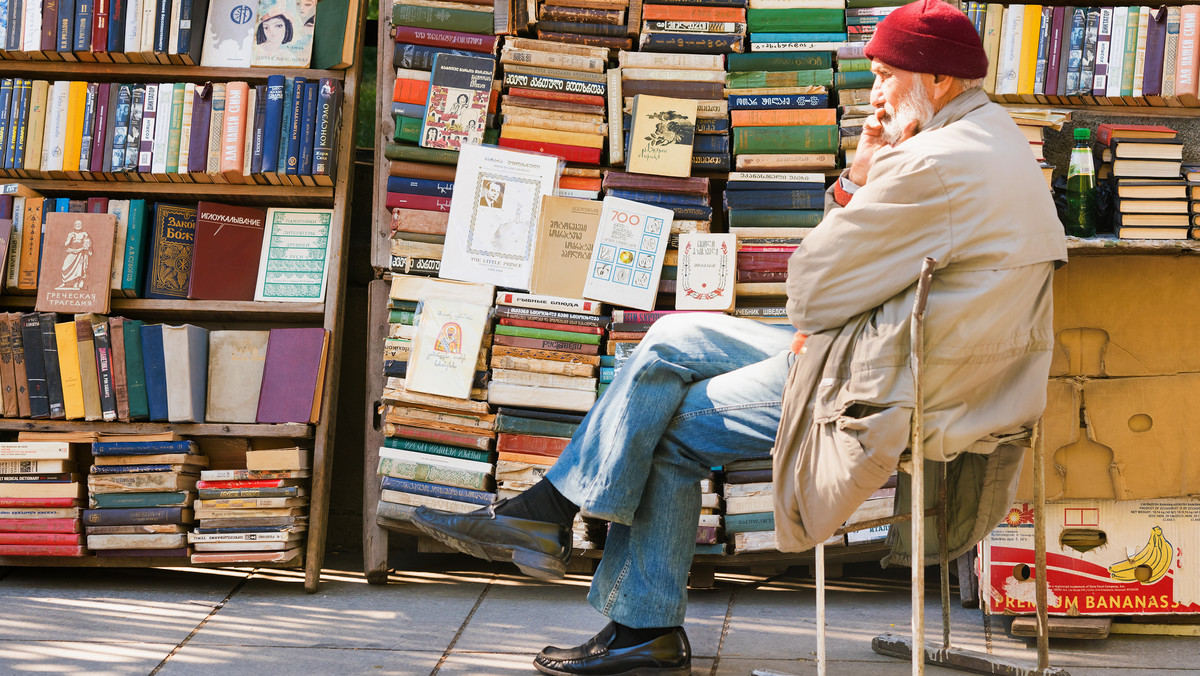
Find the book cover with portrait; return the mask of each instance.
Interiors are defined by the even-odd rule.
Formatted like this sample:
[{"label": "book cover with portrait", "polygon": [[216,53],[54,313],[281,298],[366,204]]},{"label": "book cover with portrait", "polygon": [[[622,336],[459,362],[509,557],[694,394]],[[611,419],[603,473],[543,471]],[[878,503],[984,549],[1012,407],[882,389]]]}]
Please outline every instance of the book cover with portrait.
[{"label": "book cover with portrait", "polygon": [[251,53],[251,66],[292,68],[308,68],[311,59],[317,0],[259,0]]},{"label": "book cover with portrait", "polygon": [[645,95],[640,94],[633,97],[631,116],[631,127],[626,152],[628,172],[680,177],[690,177],[697,108],[697,101]]},{"label": "book cover with portrait", "polygon": [[113,248],[116,229],[116,216],[111,214],[75,213],[55,212],[46,215],[43,252],[38,281],[38,291],[35,309],[40,312],[85,313],[91,312],[103,314],[109,312],[110,280],[113,259]]},{"label": "book cover with portrait", "polygon": [[442,52],[435,55],[431,72],[425,116],[421,130],[420,145],[429,148],[458,150],[462,145],[478,145],[482,140],[491,93],[495,62],[492,58],[457,55]]}]

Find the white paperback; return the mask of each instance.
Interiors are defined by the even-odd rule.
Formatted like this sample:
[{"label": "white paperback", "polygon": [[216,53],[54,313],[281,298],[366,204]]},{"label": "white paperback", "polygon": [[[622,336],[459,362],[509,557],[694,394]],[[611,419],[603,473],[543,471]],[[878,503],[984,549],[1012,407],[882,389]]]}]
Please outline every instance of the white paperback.
[{"label": "white paperback", "polygon": [[596,243],[593,248],[583,294],[585,298],[643,310],[653,310],[673,217],[671,210],[613,197],[605,197]]},{"label": "white paperback", "polygon": [[680,310],[713,310],[724,311],[733,307],[736,270],[736,234],[682,233],[679,237],[678,281],[676,286],[675,309]]},{"label": "white paperback", "polygon": [[433,298],[422,301],[406,377],[406,388],[413,391],[464,399],[469,397],[476,364],[490,307],[446,299]]},{"label": "white paperback", "polygon": [[528,290],[530,281],[536,233],[543,197],[554,193],[560,169],[560,160],[556,157],[475,145],[464,145],[460,150],[454,189],[439,276],[444,278]]}]

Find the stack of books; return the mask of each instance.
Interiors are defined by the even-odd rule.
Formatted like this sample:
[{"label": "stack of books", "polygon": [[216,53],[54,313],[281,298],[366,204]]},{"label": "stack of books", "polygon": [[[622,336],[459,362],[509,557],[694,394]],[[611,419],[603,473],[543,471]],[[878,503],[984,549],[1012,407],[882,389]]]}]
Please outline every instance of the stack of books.
[{"label": "stack of books", "polygon": [[540,152],[560,157],[569,162],[595,166],[601,163],[601,156],[608,130],[606,120],[607,84],[606,71],[608,52],[607,48],[510,37],[502,48],[500,59],[504,73],[503,78],[502,121],[499,143],[503,147]]},{"label": "stack of books", "polygon": [[725,531],[730,544],[730,554],[775,550],[776,546],[774,527],[772,473],[771,458],[767,456],[760,458],[748,458],[724,465],[724,516]]},{"label": "stack of books", "polygon": [[[302,553],[303,531],[307,526],[309,498],[307,492],[312,450],[290,445],[290,440],[253,439],[245,453],[244,469],[225,469],[212,473],[194,506],[198,530],[188,538],[195,550],[191,557],[191,563],[276,562],[292,561]],[[258,485],[239,485],[255,481]]]},{"label": "stack of books", "polygon": [[1186,195],[1190,202],[1190,213],[1192,217],[1192,228],[1191,235],[1193,239],[1200,239],[1200,165],[1182,165],[1181,171],[1186,181]]},{"label": "stack of books", "polygon": [[[487,449],[459,447],[429,442],[408,443],[403,439],[388,439],[388,443],[380,449],[378,471],[381,477],[381,514],[387,518],[400,521],[408,521],[413,510],[420,505],[448,511],[467,512],[489,504],[496,499],[494,474],[495,468]],[[483,414],[491,422],[494,416]]]},{"label": "stack of books", "polygon": [[[87,552],[84,546],[80,517],[84,489],[78,471],[87,451],[80,444],[64,441],[27,440],[0,443],[0,556],[84,556]],[[20,433],[23,438],[37,438],[35,433]]]},{"label": "stack of books", "polygon": [[745,47],[747,0],[723,0],[719,2],[688,0],[681,2],[657,2],[650,0],[642,5],[642,20],[638,50],[648,52],[673,52],[697,54],[717,54],[743,52]]},{"label": "stack of books", "polygon": [[[869,42],[875,31],[876,26],[893,11],[898,7],[905,3],[901,0],[897,0],[893,2],[872,0],[846,0],[844,9],[847,38],[847,42],[864,44]],[[968,15],[976,26],[981,35],[983,26],[982,13],[977,16],[973,14]],[[969,6],[984,3],[964,3]]]},{"label": "stack of books", "polygon": [[[538,39],[572,45],[596,47],[608,50],[630,49],[632,45],[631,35],[637,32],[629,29],[629,0],[543,0],[537,7],[536,26]],[[519,0],[518,4],[524,4],[524,0]]]},{"label": "stack of books", "polygon": [[333,186],[342,92],[340,79],[270,76],[264,85],[251,86],[247,82],[191,83],[120,83],[12,78],[0,81],[0,103],[15,100],[7,136],[0,136],[0,146],[12,160],[4,163],[31,178],[66,178],[79,180],[270,184],[308,186]]},{"label": "stack of books", "polygon": [[1124,125],[1105,123],[1097,128],[1095,145],[1100,161],[1097,167],[1098,176],[1107,174],[1117,193],[1112,216],[1114,231],[1122,239],[1188,239],[1190,227],[1190,206],[1186,195],[1164,197],[1164,191],[1171,193],[1170,185],[1178,186],[1182,180],[1183,141],[1177,138],[1176,130],[1156,125]]},{"label": "stack of books", "polygon": [[237,511],[225,501],[232,498],[241,501],[252,499],[258,504],[258,498],[285,498],[285,507],[306,504],[292,498],[306,498],[311,474],[308,468],[284,469],[236,469],[202,469],[197,486],[199,501],[197,508],[205,515],[190,532],[188,538],[196,553],[203,558],[210,553],[219,553],[222,561],[290,560],[303,543],[307,525],[307,517],[303,515],[261,516],[247,517],[248,512]]},{"label": "stack of books", "polygon": [[569,442],[583,418],[582,414],[537,408],[501,406],[497,411],[496,429],[498,434],[496,467],[497,495],[502,498],[512,497],[528,489],[541,480]]},{"label": "stack of books", "polygon": [[93,465],[88,480],[89,509],[84,514],[88,547],[99,556],[134,556],[185,557],[190,555],[185,525],[192,522],[195,487],[200,470],[209,463],[194,441],[182,439],[172,433],[163,433],[150,440],[107,440],[103,435],[92,445]]},{"label": "stack of books", "polygon": [[701,495],[701,512],[698,525],[695,554],[724,554],[727,548],[724,537],[724,503],[718,490],[715,473],[700,481]]},{"label": "stack of books", "polygon": [[747,18],[751,52],[785,52],[801,50],[836,51],[839,45],[846,41],[844,3],[837,0],[833,2],[822,2],[816,7],[807,0],[793,0],[781,3],[768,0],[751,0]]},{"label": "stack of books", "polygon": [[733,129],[734,168],[748,171],[807,171],[832,169],[837,163],[838,135],[835,113],[830,111],[828,88],[833,82],[832,56],[830,51],[790,51],[734,55],[729,56],[729,106]]},{"label": "stack of books", "polygon": [[744,239],[763,237],[801,237],[823,219],[824,206],[825,174],[818,172],[762,172],[736,171],[730,173],[724,197],[725,206],[728,213],[729,231]]},{"label": "stack of books", "polygon": [[831,103],[835,104],[838,112],[840,159],[840,166],[848,167],[852,164],[866,118],[874,115],[874,108],[870,103],[870,92],[873,85],[873,75],[870,71],[870,60],[864,56],[865,42],[846,42],[836,51],[836,63],[835,84],[849,85],[852,80],[863,86],[841,86],[831,96]]},{"label": "stack of books", "polygon": [[572,524],[572,547],[576,550],[589,550],[598,551],[603,550],[608,530],[608,523],[604,521],[582,516],[577,513]]},{"label": "stack of books", "polygon": [[1047,163],[1044,156],[1045,129],[1061,130],[1063,123],[1070,120],[1072,114],[1068,111],[1060,111],[1037,108],[1009,108],[1008,112],[1029,143],[1032,154],[1042,171],[1048,186],[1052,185],[1053,172],[1055,167]]}]

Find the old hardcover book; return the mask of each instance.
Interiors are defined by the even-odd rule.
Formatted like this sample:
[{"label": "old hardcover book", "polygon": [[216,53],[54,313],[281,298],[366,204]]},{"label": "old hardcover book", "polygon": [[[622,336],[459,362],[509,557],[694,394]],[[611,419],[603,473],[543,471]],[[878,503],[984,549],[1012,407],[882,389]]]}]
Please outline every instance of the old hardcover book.
[{"label": "old hardcover book", "polygon": [[264,209],[254,207],[229,205],[204,201],[197,203],[195,237],[188,291],[188,298],[206,300],[253,300],[258,266],[261,255],[266,214]]},{"label": "old hardcover book", "polygon": [[255,37],[257,3],[247,3],[242,0],[211,0],[206,20],[205,36],[200,65],[206,67],[226,67],[245,68],[251,66],[251,55]]},{"label": "old hardcover book", "polygon": [[205,422],[205,408],[209,349],[207,329],[189,324],[178,326],[162,326],[162,333],[165,384],[167,391],[167,414],[169,422]]},{"label": "old hardcover book", "polygon": [[38,313],[42,338],[41,342],[46,373],[47,394],[51,419],[65,419],[65,413],[64,398],[55,330],[55,313]]},{"label": "old hardcover book", "polygon": [[596,400],[596,391],[590,390],[570,389],[494,382],[490,384],[488,391],[488,402],[494,405],[515,406],[534,406],[558,410],[579,411],[588,411]]},{"label": "old hardcover book", "polygon": [[691,160],[696,118],[696,101],[687,99],[676,99],[654,96],[638,95],[633,97],[632,123],[626,155],[627,167],[630,172],[671,176],[689,176],[691,171]]},{"label": "old hardcover book", "polygon": [[140,326],[147,406],[147,418],[152,421],[167,421],[167,398],[162,336],[162,324],[148,324]]},{"label": "old hardcover book", "polygon": [[554,294],[569,297],[582,297],[583,284],[599,224],[602,207],[601,202],[552,196],[544,196],[538,225],[529,291],[540,294]]},{"label": "old hardcover book", "polygon": [[146,375],[143,358],[142,339],[142,328],[143,324],[142,320],[124,319],[123,324],[125,360],[129,414],[131,420],[145,420],[149,418],[149,411],[146,386]]},{"label": "old hardcover book", "polygon": [[93,313],[75,315],[75,348],[77,352],[80,371],[85,420],[96,421],[103,419],[103,412],[101,404],[100,377],[96,356],[94,335],[92,327],[97,318]]},{"label": "old hardcover book", "polygon": [[208,384],[207,395],[206,418],[209,422],[255,423],[270,331],[230,330],[210,331],[209,338]]},{"label": "old hardcover book", "polygon": [[82,381],[75,323],[72,321],[55,324],[55,337],[61,385],[63,393],[64,415],[67,420],[83,419],[85,414]]},{"label": "old hardcover book", "polygon": [[315,400],[319,399],[318,380],[324,358],[328,336],[322,327],[308,328],[283,328],[270,330],[264,361],[262,381],[257,410],[256,421],[260,423],[309,423]]},{"label": "old hardcover book", "polygon": [[3,417],[14,418],[19,416],[18,394],[16,381],[15,356],[13,352],[13,339],[11,327],[6,313],[0,313],[0,388],[2,388]]},{"label": "old hardcover book", "polygon": [[35,313],[25,313],[20,315],[20,330],[30,406],[30,418],[49,418],[50,414],[44,355],[42,344],[43,339],[39,315]]},{"label": "old hardcover book", "polygon": [[95,317],[92,324],[93,339],[100,397],[102,419],[106,421],[113,421],[117,419],[115,385],[114,381],[109,327],[105,317]]},{"label": "old hardcover book", "polygon": [[429,85],[420,143],[425,148],[458,149],[464,144],[478,144],[482,139],[492,87],[495,67],[495,59],[479,56],[463,56],[439,52],[435,57]]},{"label": "old hardcover book", "polygon": [[252,470],[297,470],[309,468],[311,464],[310,451],[306,449],[297,447],[261,449],[246,451],[246,468]]},{"label": "old hardcover book", "polygon": [[124,317],[109,317],[108,322],[109,331],[108,331],[111,348],[111,366],[113,381],[113,388],[116,401],[117,419],[123,421],[130,421],[129,408],[128,385],[125,350]]},{"label": "old hardcover book", "polygon": [[195,232],[196,208],[162,203],[155,203],[153,225],[150,237],[146,279],[143,298],[186,299],[189,281]]},{"label": "old hardcover book", "polygon": [[264,240],[266,244],[262,247],[257,272],[254,300],[305,302],[320,302],[324,300],[331,252],[333,248],[332,209],[312,209],[271,207],[267,212]]},{"label": "old hardcover book", "polygon": [[55,213],[46,214],[45,241],[46,245],[38,278],[38,299],[35,307],[40,312],[91,312],[106,313],[109,308],[109,280],[111,273],[116,222],[115,216],[109,214]]}]

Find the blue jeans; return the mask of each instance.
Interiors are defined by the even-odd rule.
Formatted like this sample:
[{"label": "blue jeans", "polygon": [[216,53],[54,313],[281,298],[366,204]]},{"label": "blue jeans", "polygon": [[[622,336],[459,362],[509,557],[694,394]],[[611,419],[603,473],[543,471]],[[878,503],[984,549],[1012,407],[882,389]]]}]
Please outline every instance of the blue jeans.
[{"label": "blue jeans", "polygon": [[707,476],[712,468],[739,458],[769,453],[779,424],[782,395],[787,376],[793,327],[708,313],[671,315],[656,322],[585,419],[546,477],[564,496],[580,507],[583,514],[613,522],[587,599],[598,610],[616,622],[634,627],[661,627],[682,625],[685,613],[687,576],[694,553],[700,506],[699,480]]}]

